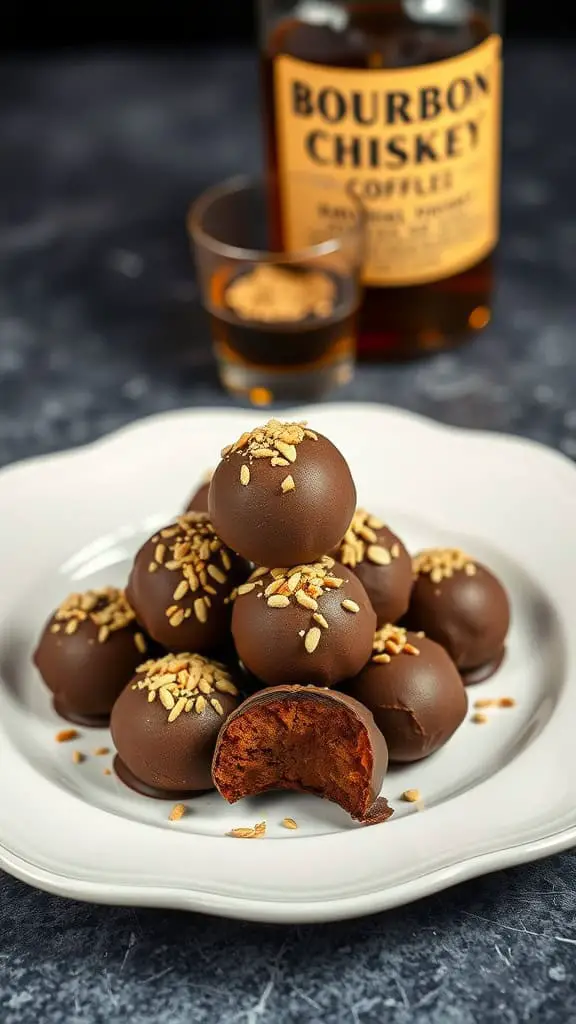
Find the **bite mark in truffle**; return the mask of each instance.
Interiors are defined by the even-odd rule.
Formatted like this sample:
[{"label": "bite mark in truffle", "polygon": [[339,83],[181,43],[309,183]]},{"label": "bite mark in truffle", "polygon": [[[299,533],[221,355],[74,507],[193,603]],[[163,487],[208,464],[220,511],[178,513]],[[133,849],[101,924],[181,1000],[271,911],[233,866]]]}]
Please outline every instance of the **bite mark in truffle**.
[{"label": "bite mark in truffle", "polygon": [[386,772],[388,759],[386,743],[370,712],[350,696],[314,687],[287,686],[267,689],[249,698],[228,718],[219,735],[213,761],[213,779],[218,790],[229,803],[270,790],[294,790],[312,793],[337,803],[355,819],[364,823],[374,823],[386,820],[392,813],[386,802],[378,796]]}]

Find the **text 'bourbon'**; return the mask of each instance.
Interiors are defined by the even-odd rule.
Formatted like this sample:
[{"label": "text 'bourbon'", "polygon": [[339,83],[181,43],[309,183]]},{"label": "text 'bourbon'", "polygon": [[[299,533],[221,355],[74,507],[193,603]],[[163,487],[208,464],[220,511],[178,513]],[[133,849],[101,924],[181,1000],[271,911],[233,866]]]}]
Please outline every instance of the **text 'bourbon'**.
[{"label": "text 'bourbon'", "polygon": [[366,2],[260,0],[268,160],[274,184],[272,202],[279,246],[298,250],[311,244],[321,231],[345,226],[354,213],[344,200],[334,205],[318,199],[318,189],[305,192],[294,184],[302,172],[338,181],[342,194],[362,203],[367,220],[363,266],[364,300],[360,318],[359,354],[365,358],[403,358],[452,346],[489,322],[493,280],[492,258],[499,230],[501,98],[501,39],[497,33],[494,6],[489,0],[417,0]]}]

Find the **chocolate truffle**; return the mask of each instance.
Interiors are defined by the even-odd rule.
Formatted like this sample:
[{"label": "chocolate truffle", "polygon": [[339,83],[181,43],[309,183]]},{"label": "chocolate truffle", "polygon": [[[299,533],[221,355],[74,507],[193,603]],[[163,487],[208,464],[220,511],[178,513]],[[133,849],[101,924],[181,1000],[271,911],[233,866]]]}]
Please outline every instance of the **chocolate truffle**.
[{"label": "chocolate truffle", "polygon": [[219,734],[213,761],[213,781],[221,795],[230,803],[271,790],[292,790],[312,793],[337,803],[355,819],[367,824],[386,820],[392,813],[385,800],[378,797],[387,768],[388,758],[386,743],[370,712],[350,696],[335,691],[294,685],[263,690],[244,701],[229,717]]},{"label": "chocolate truffle", "polygon": [[296,683],[312,683],[322,686],[335,686],[343,680],[356,675],[369,659],[376,622],[376,616],[362,585],[350,570],[334,562],[332,558],[325,556],[317,563],[296,566],[291,569],[256,570],[245,584],[239,587],[234,602],[232,632],[237,652],[246,669],[267,684]]},{"label": "chocolate truffle", "polygon": [[356,502],[356,491],[348,466],[340,452],[330,441],[299,423],[287,423],[271,420],[264,426],[245,433],[233,444],[223,450],[222,459],[215,471],[209,491],[209,511],[217,533],[230,547],[258,566],[288,566],[313,561],[330,551],[341,539],[351,520]]},{"label": "chocolate truffle", "polygon": [[34,662],[46,684],[53,694],[53,706],[61,716],[77,724],[92,726],[106,726],[115,701],[149,651],[150,643],[139,625],[123,591],[109,587],[70,595],[53,614],[45,628],[34,655]]},{"label": "chocolate truffle", "polygon": [[155,640],[171,651],[191,650],[201,653],[216,651],[225,643],[230,623],[231,607],[229,596],[233,588],[247,577],[249,569],[245,562],[228,549],[216,535],[207,514],[191,512],[182,516],[174,523],[159,531],[142,546],[135,559],[127,589],[128,597],[138,617]]},{"label": "chocolate truffle", "polygon": [[358,508],[340,545],[331,553],[336,560],[351,568],[364,586],[376,614],[379,625],[397,622],[407,612],[413,582],[411,559],[403,543],[380,519]]},{"label": "chocolate truffle", "polygon": [[420,634],[408,632],[396,626],[386,625],[375,634],[373,657],[356,679],[347,686],[347,691],[371,711],[377,725],[386,738],[390,760],[396,762],[412,762],[428,756],[445,744],[465,718],[468,704],[466,691],[457,669],[444,648]]},{"label": "chocolate truffle", "polygon": [[221,664],[196,654],[175,654],[142,664],[133,680],[123,691],[113,707],[110,726],[112,737],[117,750],[114,767],[118,777],[130,787],[145,795],[160,798],[185,797],[213,788],[211,777],[211,761],[218,733],[226,718],[239,704],[238,691],[227,669]]},{"label": "chocolate truffle", "polygon": [[213,470],[208,470],[205,475],[202,483],[193,494],[189,500],[185,512],[191,511],[208,513],[208,496]]},{"label": "chocolate truffle", "polygon": [[488,569],[458,549],[429,549],[418,554],[413,561],[415,580],[405,624],[409,629],[425,631],[426,636],[445,647],[467,684],[480,682],[490,677],[500,667],[505,651],[505,642],[510,622],[510,609],[507,595],[501,583]]}]

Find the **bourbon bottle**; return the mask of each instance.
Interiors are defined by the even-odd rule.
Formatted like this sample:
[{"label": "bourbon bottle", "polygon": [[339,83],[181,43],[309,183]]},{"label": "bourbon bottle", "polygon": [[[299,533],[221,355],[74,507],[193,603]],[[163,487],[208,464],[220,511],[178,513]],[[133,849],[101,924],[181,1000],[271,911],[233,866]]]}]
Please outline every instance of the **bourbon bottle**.
[{"label": "bourbon bottle", "polygon": [[304,171],[341,182],[343,194],[358,197],[366,210],[367,226],[363,269],[364,301],[360,317],[359,355],[366,359],[407,358],[453,346],[489,322],[493,284],[493,257],[499,230],[501,94],[501,39],[498,33],[497,0],[368,0],[361,2],[331,0],[260,0],[267,153],[279,246],[303,247],[325,222],[346,223],[349,212],[342,203],[333,208],[311,192],[309,203],[291,189],[291,174]]}]

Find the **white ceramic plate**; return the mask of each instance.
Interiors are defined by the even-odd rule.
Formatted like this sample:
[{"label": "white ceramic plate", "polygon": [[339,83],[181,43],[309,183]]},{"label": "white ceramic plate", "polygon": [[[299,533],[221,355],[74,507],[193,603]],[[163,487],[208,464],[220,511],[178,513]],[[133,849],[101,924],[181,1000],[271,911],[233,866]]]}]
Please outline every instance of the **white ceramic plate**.
[{"label": "white ceramic plate", "polygon": [[[361,503],[386,519],[414,551],[424,545],[458,544],[494,568],[507,584],[513,603],[513,625],[505,665],[495,678],[473,689],[473,697],[512,696],[517,702],[513,708],[491,712],[488,725],[466,722],[443,750],[423,763],[389,772],[383,791],[397,811],[389,823],[368,828],[355,827],[338,807],[312,797],[293,794],[260,798],[229,807],[215,793],[190,802],[187,815],[177,824],[167,821],[172,804],[139,797],[103,771],[112,758],[89,756],[82,765],[72,764],[71,744],[56,744],[55,734],[62,726],[29,659],[46,616],[68,591],[124,581],[132,556],[142,540],[179,510],[205,469],[216,462],[220,448],[261,417],[257,413],[218,410],[175,413],[143,421],[89,447],[11,467],[0,474],[0,865],[23,880],[60,894],[102,902],[184,908],[255,920],[289,922],[328,920],[369,913],[410,901],[466,878],[558,851],[576,841],[576,773],[573,760],[576,713],[576,633],[572,623],[576,552],[576,473],[567,459],[526,441],[447,428],[398,411],[363,405],[334,405],[292,411],[284,417],[306,418],[341,448],[352,466]],[[225,837],[227,830],[267,819],[267,838],[242,842]],[[88,753],[111,742],[105,730],[85,730],[73,747]],[[419,788],[424,804],[422,811],[398,799],[406,788]],[[297,819],[298,831],[288,831],[280,825],[285,815]]]}]

